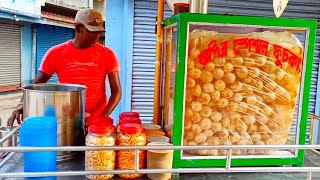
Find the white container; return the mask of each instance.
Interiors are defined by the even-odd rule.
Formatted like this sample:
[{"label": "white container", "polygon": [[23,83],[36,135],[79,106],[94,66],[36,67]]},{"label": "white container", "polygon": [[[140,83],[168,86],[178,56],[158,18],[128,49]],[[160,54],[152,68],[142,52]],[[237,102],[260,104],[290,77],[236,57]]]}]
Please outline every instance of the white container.
[{"label": "white container", "polygon": [[[147,168],[150,169],[170,169],[172,168],[173,156],[173,150],[148,150],[147,153]],[[147,174],[147,177],[152,180],[167,180],[171,178],[171,173],[157,173],[155,174]],[[153,142],[153,143],[146,144],[149,146],[172,146],[172,144],[168,143],[157,142]]]},{"label": "white container", "polygon": [[149,130],[161,130],[161,126],[153,124],[142,124],[142,125],[146,131]]},{"label": "white container", "polygon": [[168,137],[164,136],[150,135],[152,136],[147,136],[147,144],[150,143],[156,142],[165,143],[169,143],[170,141],[170,139]]}]

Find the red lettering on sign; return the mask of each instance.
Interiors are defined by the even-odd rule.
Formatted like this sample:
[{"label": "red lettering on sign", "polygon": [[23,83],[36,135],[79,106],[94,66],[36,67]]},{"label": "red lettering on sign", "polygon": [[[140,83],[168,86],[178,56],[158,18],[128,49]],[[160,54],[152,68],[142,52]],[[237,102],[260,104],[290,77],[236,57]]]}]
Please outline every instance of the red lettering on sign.
[{"label": "red lettering on sign", "polygon": [[220,46],[218,45],[216,40],[214,40],[210,42],[207,49],[206,49],[198,55],[199,61],[200,64],[205,65],[210,62],[211,62],[213,56],[221,57],[221,58],[226,56],[227,55],[228,45],[228,41],[227,41],[220,43]]}]

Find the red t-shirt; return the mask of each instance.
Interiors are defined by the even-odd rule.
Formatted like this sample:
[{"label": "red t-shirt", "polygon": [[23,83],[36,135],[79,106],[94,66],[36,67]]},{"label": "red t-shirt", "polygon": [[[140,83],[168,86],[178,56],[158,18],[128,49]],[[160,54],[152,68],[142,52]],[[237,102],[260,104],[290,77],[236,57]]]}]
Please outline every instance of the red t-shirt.
[{"label": "red t-shirt", "polygon": [[[53,47],[47,52],[43,59],[39,70],[49,75],[57,74],[60,83],[77,84],[83,85],[87,87],[86,94],[86,112],[91,114],[91,117],[93,117],[101,115],[107,105],[106,84],[106,75],[112,72],[119,71],[120,69],[117,59],[113,51],[106,47],[98,43],[97,43],[92,47],[85,49],[78,49],[74,47],[71,40]],[[88,121],[87,125],[91,123]]]}]

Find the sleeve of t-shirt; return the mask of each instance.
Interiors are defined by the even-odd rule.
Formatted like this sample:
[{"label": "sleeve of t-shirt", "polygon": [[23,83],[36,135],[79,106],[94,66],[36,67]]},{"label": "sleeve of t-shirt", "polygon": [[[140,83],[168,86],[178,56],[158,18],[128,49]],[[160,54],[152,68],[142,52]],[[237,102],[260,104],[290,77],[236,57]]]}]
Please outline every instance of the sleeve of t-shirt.
[{"label": "sleeve of t-shirt", "polygon": [[108,49],[107,52],[107,74],[108,74],[112,72],[118,71],[120,70],[120,66],[116,56],[114,52],[113,51]]},{"label": "sleeve of t-shirt", "polygon": [[50,49],[46,52],[46,53],[42,60],[39,70],[47,74],[52,76],[52,75],[56,73],[56,70],[54,62],[56,58],[56,52],[54,47]]}]

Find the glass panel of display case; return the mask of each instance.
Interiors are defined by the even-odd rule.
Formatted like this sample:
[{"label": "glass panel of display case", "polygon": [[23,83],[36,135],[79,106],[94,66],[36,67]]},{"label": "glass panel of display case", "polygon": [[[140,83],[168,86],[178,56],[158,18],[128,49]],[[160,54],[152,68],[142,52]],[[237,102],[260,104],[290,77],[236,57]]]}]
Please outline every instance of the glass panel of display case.
[{"label": "glass panel of display case", "polygon": [[[186,59],[186,76],[183,129],[183,145],[273,145],[296,144],[298,140],[299,115],[297,113],[300,106],[300,89],[303,88],[304,54],[306,31],[291,31],[290,29],[280,28],[237,25],[189,24],[188,41]],[[248,158],[253,156],[270,157],[295,157],[294,152],[287,150],[280,150],[256,149],[254,150],[233,150],[231,154],[243,158]],[[183,151],[183,158],[220,158],[225,158],[226,150],[199,150],[195,151]]]},{"label": "glass panel of display case", "polygon": [[164,31],[164,39],[165,37],[163,53],[164,51],[163,60],[163,66],[162,77],[163,81],[162,85],[163,89],[162,93],[163,114],[164,124],[165,130],[171,139],[173,121],[174,103],[174,92],[175,84],[176,62],[176,38],[177,28],[174,26],[172,26],[167,28]]}]

